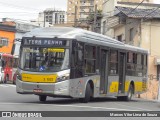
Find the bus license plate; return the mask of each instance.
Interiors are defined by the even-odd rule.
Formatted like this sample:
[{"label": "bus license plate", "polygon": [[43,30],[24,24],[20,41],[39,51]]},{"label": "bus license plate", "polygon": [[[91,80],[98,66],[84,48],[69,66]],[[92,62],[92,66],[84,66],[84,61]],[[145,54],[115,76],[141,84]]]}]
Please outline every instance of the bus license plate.
[{"label": "bus license plate", "polygon": [[42,89],[34,89],[33,92],[38,93],[42,93]]}]

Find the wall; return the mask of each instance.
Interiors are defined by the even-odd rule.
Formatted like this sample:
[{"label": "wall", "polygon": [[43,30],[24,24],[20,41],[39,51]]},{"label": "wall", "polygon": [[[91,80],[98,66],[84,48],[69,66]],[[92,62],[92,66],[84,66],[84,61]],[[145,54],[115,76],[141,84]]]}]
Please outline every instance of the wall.
[{"label": "wall", "polygon": [[[125,26],[121,26],[117,28],[114,30],[114,37],[116,40],[117,36],[122,35],[122,40],[126,40],[125,39]],[[123,42],[125,41],[121,41]]]},{"label": "wall", "polygon": [[[125,33],[126,37],[125,40],[126,43],[132,45],[140,47],[140,42],[139,44],[140,40],[139,33],[140,32],[139,28],[140,30],[139,25],[140,27],[140,20],[139,19],[135,19],[127,18],[126,22]],[[130,29],[133,28],[133,37],[134,35],[133,40],[134,41],[130,41]]]},{"label": "wall", "polygon": [[159,26],[160,21],[156,21],[154,19],[154,21],[152,20],[151,22],[147,22],[142,24],[142,42],[141,47],[145,48],[149,50],[149,54],[148,67],[148,73],[149,75],[153,75],[154,77],[153,79],[149,77],[148,82],[148,91],[147,93],[142,95],[142,97],[144,97],[150,99],[157,99],[158,93],[158,89],[157,72],[157,65],[155,65],[155,60],[156,58],[160,58],[160,48],[158,42],[159,44],[159,38],[160,24]]},{"label": "wall", "polygon": [[12,49],[14,38],[15,40],[15,33],[13,32],[9,32],[0,30],[0,37],[3,37],[8,38],[9,41],[8,46],[2,46],[4,47],[0,48],[0,52],[7,53],[9,53],[10,54]]}]

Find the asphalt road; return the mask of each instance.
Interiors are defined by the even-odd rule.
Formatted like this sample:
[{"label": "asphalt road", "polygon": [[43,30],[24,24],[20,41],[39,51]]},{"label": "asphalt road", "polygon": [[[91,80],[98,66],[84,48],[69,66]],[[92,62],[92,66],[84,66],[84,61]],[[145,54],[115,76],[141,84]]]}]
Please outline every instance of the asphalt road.
[{"label": "asphalt road", "polygon": [[[34,95],[25,95],[17,94],[16,91],[16,87],[15,85],[7,84],[0,84],[0,111],[160,111],[160,103],[155,101],[151,101],[142,99],[135,98],[131,101],[130,102],[118,101],[114,98],[96,99],[88,103],[78,103],[80,102],[76,99],[66,98],[56,98],[48,97],[46,102],[45,103],[39,102],[38,96]],[[94,118],[94,119],[99,120],[98,118]]]}]

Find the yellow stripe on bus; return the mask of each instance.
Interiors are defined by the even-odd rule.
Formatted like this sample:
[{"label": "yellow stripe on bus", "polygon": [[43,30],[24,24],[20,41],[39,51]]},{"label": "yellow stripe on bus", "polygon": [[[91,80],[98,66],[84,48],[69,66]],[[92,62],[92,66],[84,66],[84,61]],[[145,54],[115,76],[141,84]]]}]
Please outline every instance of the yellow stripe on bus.
[{"label": "yellow stripe on bus", "polygon": [[42,75],[36,74],[24,74],[23,72],[22,77],[22,81],[28,82],[32,82],[45,83],[55,83],[57,78],[57,75],[48,75],[40,74]]},{"label": "yellow stripe on bus", "polygon": [[118,82],[112,82],[110,86],[110,93],[113,93],[118,92]]},{"label": "yellow stripe on bus", "polygon": [[[146,90],[146,87],[147,85],[141,81],[135,81],[134,84],[135,88],[135,92],[141,92]],[[119,86],[119,82],[117,81],[113,81],[115,82],[111,82],[110,89],[109,88],[110,93],[113,93],[118,92]],[[128,79],[125,83],[125,92],[128,92],[130,84],[130,82]],[[143,84],[144,84],[144,85],[143,86]]]}]

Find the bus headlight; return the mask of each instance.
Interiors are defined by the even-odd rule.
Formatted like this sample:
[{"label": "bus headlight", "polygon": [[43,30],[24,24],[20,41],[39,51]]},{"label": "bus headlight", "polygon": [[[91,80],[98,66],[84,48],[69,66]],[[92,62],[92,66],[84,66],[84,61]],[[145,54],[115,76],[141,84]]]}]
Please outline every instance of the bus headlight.
[{"label": "bus headlight", "polygon": [[66,74],[62,76],[58,76],[57,78],[57,82],[59,82],[69,79],[69,74]]},{"label": "bus headlight", "polygon": [[16,75],[19,80],[22,80],[22,77],[20,73],[19,72],[15,73],[18,75]]}]

